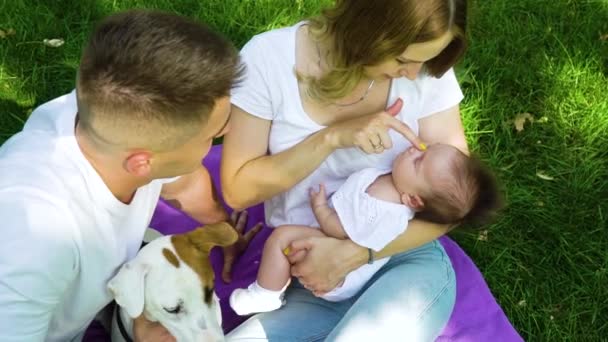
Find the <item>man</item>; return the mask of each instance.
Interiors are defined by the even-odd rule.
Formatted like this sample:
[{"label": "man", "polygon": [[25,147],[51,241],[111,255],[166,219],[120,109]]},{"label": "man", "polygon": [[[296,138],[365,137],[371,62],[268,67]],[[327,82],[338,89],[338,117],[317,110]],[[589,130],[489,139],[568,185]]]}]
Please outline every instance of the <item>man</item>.
[{"label": "man", "polygon": [[[213,139],[227,132],[230,106],[229,93],[242,71],[237,52],[229,42],[203,25],[174,15],[145,11],[132,11],[108,17],[97,27],[83,53],[75,91],[42,105],[33,112],[22,130],[0,147],[0,216],[3,221],[0,243],[0,341],[65,341],[80,340],[87,326],[112,299],[105,286],[121,265],[137,253],[160,194],[202,223],[223,221],[228,218],[222,207],[215,201],[209,175],[200,163],[210,148]],[[157,334],[162,328],[140,318],[135,321],[135,335],[140,339]]]}]

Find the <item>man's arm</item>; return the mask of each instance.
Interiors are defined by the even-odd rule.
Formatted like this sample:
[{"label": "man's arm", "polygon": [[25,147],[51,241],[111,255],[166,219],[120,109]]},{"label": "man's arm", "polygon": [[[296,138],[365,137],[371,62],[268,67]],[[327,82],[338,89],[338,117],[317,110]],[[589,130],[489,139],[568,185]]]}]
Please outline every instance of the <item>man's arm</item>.
[{"label": "man's arm", "polygon": [[56,206],[34,196],[29,196],[21,192],[17,193],[0,192],[0,216],[3,220],[2,237],[0,241],[0,318],[0,341],[21,341],[28,342],[43,341],[47,338],[48,330],[54,311],[64,298],[67,290],[74,280],[77,271],[78,263],[73,242],[73,223],[69,220],[70,215]]},{"label": "man's arm", "polygon": [[173,206],[184,211],[197,221],[203,224],[207,224],[221,222],[228,222],[233,226],[239,237],[235,244],[223,248],[224,256],[224,262],[222,274],[223,280],[227,283],[231,281],[231,272],[232,266],[237,257],[244,251],[257,233],[261,230],[262,226],[261,222],[257,224],[247,232],[244,231],[247,223],[247,212],[238,213],[234,211],[230,218],[219,201],[217,194],[210,176],[206,168],[202,167],[191,174],[182,176],[174,182],[163,185],[161,195]]},{"label": "man's arm", "polygon": [[207,224],[220,222],[228,220],[228,216],[221,204],[219,200],[208,170],[202,166],[192,173],[182,176],[174,182],[163,185],[161,196],[169,202],[173,206],[185,212],[202,224]]}]

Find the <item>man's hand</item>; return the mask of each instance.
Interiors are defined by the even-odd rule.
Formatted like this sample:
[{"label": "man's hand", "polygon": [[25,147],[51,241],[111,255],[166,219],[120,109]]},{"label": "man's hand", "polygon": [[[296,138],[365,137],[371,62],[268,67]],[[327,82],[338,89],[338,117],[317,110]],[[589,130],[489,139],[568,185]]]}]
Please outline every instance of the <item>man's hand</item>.
[{"label": "man's hand", "polygon": [[135,319],[133,323],[134,342],[176,342],[176,340],[160,323],[156,322],[151,322],[146,319],[143,314]]},{"label": "man's hand", "polygon": [[264,227],[262,222],[257,223],[254,227],[244,234],[244,230],[247,223],[247,211],[239,212],[234,211],[231,215],[229,223],[232,225],[238,234],[238,239],[233,245],[223,248],[224,256],[224,262],[222,274],[222,278],[225,283],[231,282],[231,272],[233,264],[238,256],[239,256],[244,252],[255,235]]},{"label": "man's hand", "polygon": [[342,240],[329,237],[312,237],[295,241],[290,246],[290,252],[287,257],[292,265],[291,270],[291,274],[299,279],[300,283],[306,288],[312,291],[317,296],[322,295],[336,288],[345,278],[347,274],[365,263],[367,250],[348,240]]}]

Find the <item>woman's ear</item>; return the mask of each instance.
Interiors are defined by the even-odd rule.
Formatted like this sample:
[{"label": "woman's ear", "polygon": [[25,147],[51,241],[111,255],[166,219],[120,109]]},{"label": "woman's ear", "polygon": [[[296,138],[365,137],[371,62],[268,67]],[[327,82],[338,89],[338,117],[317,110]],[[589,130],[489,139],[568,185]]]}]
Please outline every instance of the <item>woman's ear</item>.
[{"label": "woman's ear", "polygon": [[401,194],[401,202],[406,205],[415,210],[416,211],[420,211],[424,209],[424,203],[422,199],[419,195],[402,193],[404,194]]},{"label": "woman's ear", "polygon": [[127,172],[135,176],[142,177],[148,177],[151,172],[151,162],[152,154],[147,151],[139,151],[130,154],[125,160],[123,166]]}]

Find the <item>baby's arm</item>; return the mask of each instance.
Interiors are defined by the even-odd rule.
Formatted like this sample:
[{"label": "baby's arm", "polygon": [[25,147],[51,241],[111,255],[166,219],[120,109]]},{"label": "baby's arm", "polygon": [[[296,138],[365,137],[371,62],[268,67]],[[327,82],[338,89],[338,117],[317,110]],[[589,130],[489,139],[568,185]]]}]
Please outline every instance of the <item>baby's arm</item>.
[{"label": "baby's arm", "polygon": [[320,184],[318,192],[311,188],[310,193],[311,204],[313,212],[320,226],[320,229],[328,236],[340,239],[347,239],[348,237],[335,210],[329,207],[324,186]]}]

